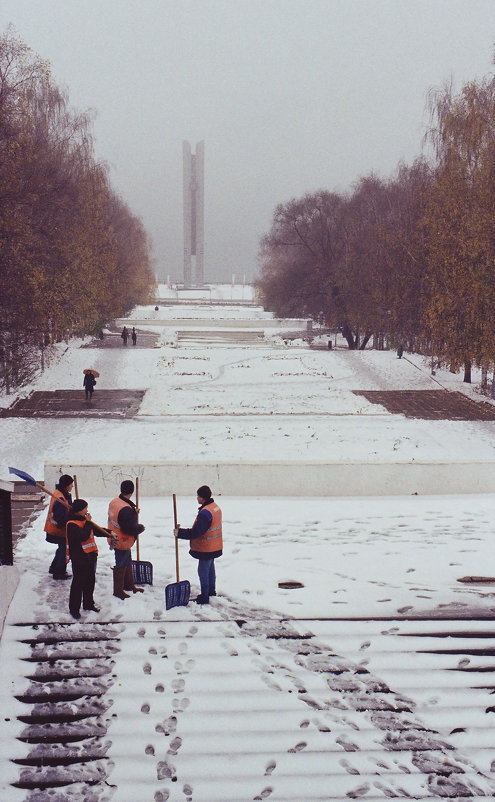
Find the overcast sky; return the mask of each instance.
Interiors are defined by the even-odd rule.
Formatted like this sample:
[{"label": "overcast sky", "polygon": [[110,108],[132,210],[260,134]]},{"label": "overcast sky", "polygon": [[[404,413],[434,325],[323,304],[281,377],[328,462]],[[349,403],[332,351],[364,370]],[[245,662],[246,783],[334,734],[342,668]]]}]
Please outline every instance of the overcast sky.
[{"label": "overcast sky", "polygon": [[108,163],[112,184],[142,221],[152,238],[156,272],[163,277],[182,278],[182,140],[205,141],[205,281],[255,276],[260,236],[269,230],[276,205],[320,188],[346,192],[360,176],[374,172],[383,177],[390,176],[401,159],[410,164],[421,152],[427,90],[453,78],[455,87],[492,72],[495,37],[495,0],[0,0],[1,31],[12,21],[22,39],[40,56],[50,61],[56,83],[68,89],[71,105],[80,110],[95,109],[96,157]]}]

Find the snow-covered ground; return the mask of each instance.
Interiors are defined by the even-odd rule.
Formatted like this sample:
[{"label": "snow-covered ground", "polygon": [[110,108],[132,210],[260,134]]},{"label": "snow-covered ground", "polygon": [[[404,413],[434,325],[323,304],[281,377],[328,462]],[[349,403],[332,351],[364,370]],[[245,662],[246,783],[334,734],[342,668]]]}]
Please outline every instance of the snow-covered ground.
[{"label": "snow-covered ground", "polygon": [[[450,631],[442,645],[490,642],[495,605],[495,587],[458,583],[462,576],[494,574],[493,533],[495,495],[370,498],[231,498],[212,487],[224,513],[224,556],[217,561],[218,593],[209,608],[193,604],[165,611],[164,587],[175,580],[172,499],[149,497],[141,486],[141,559],[153,563],[153,585],[123,603],[111,595],[112,552],[100,545],[95,598],[102,612],[85,614],[82,624],[74,624],[67,611],[68,583],[52,581],[46,573],[53,549],[42,537],[44,514],[34,522],[15,552],[21,576],[1,640],[0,800],[8,802],[144,801],[243,802],[254,798],[305,801],[356,798],[493,798],[495,786],[491,769],[495,754],[487,709],[494,705],[490,683],[460,671],[456,654],[437,654],[435,632]],[[391,414],[351,392],[360,389],[463,389],[460,377],[439,370],[433,378],[419,357],[398,360],[393,352],[310,351],[306,346],[205,346],[189,343],[150,349],[84,349],[66,345],[36,383],[36,389],[82,389],[82,368],[90,366],[101,372],[97,387],[147,390],[135,420],[0,418],[0,478],[8,479],[8,464],[42,477],[44,460],[81,461],[234,459],[433,459],[494,458],[495,422],[415,421]],[[42,796],[12,786],[22,769],[9,760],[24,757],[33,747],[17,738],[25,726],[18,718],[27,706],[17,698],[33,685],[27,676],[33,640],[48,632],[92,633],[99,623],[118,646],[94,659],[87,645],[87,667],[101,664],[107,707],[98,717],[105,760],[71,769],[73,786]],[[191,580],[193,599],[198,591],[196,565],[181,542],[181,579]],[[196,509],[194,486],[190,496],[177,499],[181,524],[191,525]],[[89,498],[90,509],[96,522],[105,523],[108,499]],[[466,658],[471,668],[491,662],[489,656]],[[414,734],[408,743],[395,741],[403,729]],[[432,654],[420,655],[417,635]],[[303,587],[283,589],[282,582],[299,582]],[[438,785],[438,766],[443,767],[444,786]],[[49,658],[46,644],[39,653]]]}]

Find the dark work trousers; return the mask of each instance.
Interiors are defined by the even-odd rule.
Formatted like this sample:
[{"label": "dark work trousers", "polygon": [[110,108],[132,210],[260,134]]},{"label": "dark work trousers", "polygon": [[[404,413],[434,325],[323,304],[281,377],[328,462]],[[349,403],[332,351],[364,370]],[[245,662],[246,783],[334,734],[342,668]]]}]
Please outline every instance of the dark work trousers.
[{"label": "dark work trousers", "polygon": [[71,613],[79,613],[81,602],[82,599],[84,609],[88,609],[94,605],[93,595],[95,584],[95,578],[97,559],[97,554],[93,552],[86,555],[76,561],[72,560],[72,580],[69,598],[69,609]]},{"label": "dark work trousers", "polygon": [[216,574],[215,570],[214,559],[210,559],[202,560],[198,560],[198,574],[200,581],[201,595],[204,599],[208,599],[208,597],[215,594],[216,590]]}]

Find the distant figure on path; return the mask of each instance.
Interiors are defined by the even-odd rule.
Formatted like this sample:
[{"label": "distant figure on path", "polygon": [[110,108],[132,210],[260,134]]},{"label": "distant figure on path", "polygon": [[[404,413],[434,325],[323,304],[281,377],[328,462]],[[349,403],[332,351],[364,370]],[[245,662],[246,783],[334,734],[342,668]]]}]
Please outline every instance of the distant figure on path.
[{"label": "distant figure on path", "polygon": [[71,493],[74,479],[70,475],[64,474],[60,478],[53,495],[50,499],[50,503],[44,528],[46,541],[57,546],[56,552],[49,568],[49,573],[57,580],[63,580],[71,577],[66,571],[66,524],[70,507],[72,503]]},{"label": "distant figure on path", "polygon": [[133,346],[135,346],[137,341],[137,334],[135,330],[135,326],[134,328],[133,326],[131,336]]},{"label": "distant figure on path", "polygon": [[399,359],[402,358],[404,349],[402,344],[399,344],[397,351],[397,356]]},{"label": "distant figure on path", "polygon": [[123,341],[123,345],[127,347],[127,343],[129,335],[129,334],[127,329],[125,325],[121,333],[121,337]]},{"label": "distant figure on path", "polygon": [[86,400],[91,400],[94,389],[96,383],[96,379],[92,373],[88,373],[84,375],[83,386],[85,390],[85,394]]},{"label": "distant figure on path", "polygon": [[197,501],[200,506],[192,528],[183,530],[179,525],[174,529],[174,533],[177,538],[190,540],[190,555],[198,560],[198,575],[200,580],[201,594],[194,600],[199,604],[209,604],[209,596],[216,596],[216,575],[214,562],[216,558],[221,556],[223,548],[222,527],[222,512],[212,497],[210,488],[204,484],[197,491]]}]

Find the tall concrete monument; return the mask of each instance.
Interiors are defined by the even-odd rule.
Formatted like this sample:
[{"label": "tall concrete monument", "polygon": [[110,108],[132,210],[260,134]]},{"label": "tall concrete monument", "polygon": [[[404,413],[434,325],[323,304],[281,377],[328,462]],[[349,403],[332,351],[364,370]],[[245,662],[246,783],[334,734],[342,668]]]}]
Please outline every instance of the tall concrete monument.
[{"label": "tall concrete monument", "polygon": [[189,142],[183,140],[183,204],[184,226],[184,283],[185,287],[200,286],[204,285],[204,141],[197,143],[195,155],[191,151],[191,146]]}]

